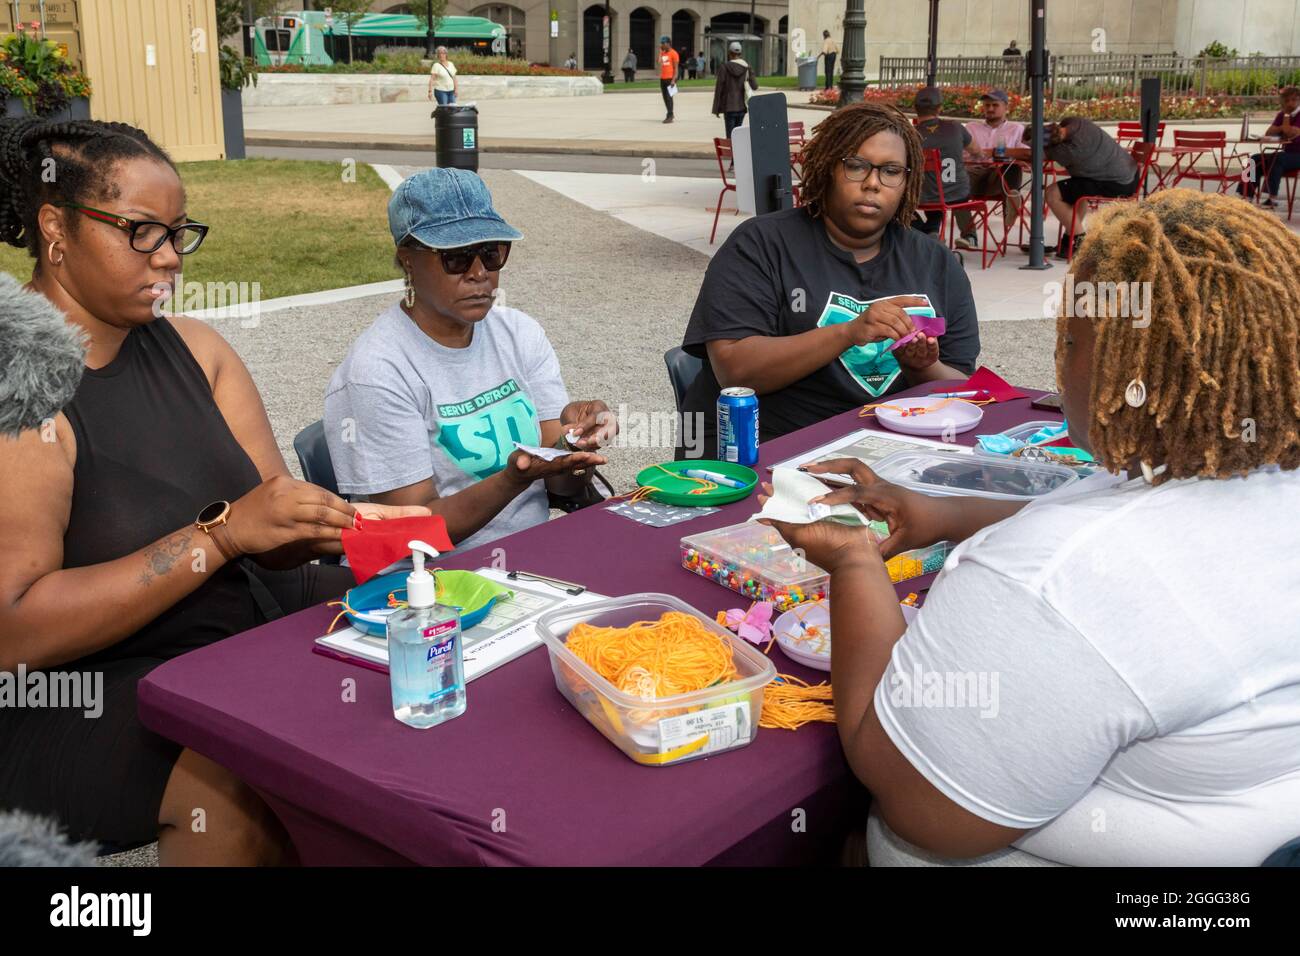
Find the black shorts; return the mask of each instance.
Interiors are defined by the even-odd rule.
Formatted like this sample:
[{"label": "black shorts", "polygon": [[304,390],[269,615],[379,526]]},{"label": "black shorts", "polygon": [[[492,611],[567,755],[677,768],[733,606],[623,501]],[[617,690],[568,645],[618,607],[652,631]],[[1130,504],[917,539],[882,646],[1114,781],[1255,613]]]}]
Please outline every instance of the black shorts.
[{"label": "black shorts", "polygon": [[[103,673],[101,714],[88,718],[82,708],[0,708],[0,809],[19,809],[54,818],[73,840],[95,840],[115,850],[156,840],[159,812],[168,780],[183,747],[144,728],[137,715],[137,687],[139,680],[170,657],[165,648],[157,654],[80,665],[73,661],[55,670]],[[274,600],[286,614],[337,596],[354,583],[351,571],[345,567],[308,564],[288,572],[260,575]]]},{"label": "black shorts", "polygon": [[1126,198],[1134,195],[1138,189],[1140,174],[1136,174],[1128,183],[1098,180],[1081,177],[1074,177],[1056,182],[1062,198],[1072,206],[1082,197],[1091,196],[1110,198]]}]

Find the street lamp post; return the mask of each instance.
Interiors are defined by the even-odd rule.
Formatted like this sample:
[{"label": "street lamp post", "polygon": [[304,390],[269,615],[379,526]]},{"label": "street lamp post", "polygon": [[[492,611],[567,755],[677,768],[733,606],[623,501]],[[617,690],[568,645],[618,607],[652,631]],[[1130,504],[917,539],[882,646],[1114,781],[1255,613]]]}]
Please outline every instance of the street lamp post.
[{"label": "street lamp post", "polygon": [[864,71],[866,62],[865,41],[865,31],[866,21],[864,9],[864,0],[847,0],[844,19],[843,66],[840,87],[840,103],[844,104],[862,101],[866,84]]},{"label": "street lamp post", "polygon": [[611,8],[608,0],[605,1],[603,32],[602,39],[604,56],[603,71],[601,79],[603,84],[611,84],[614,80],[612,72],[612,55],[613,41]]},{"label": "street lamp post", "polygon": [[435,58],[435,38],[432,0],[428,0],[427,9],[426,40],[426,58],[431,59]]},{"label": "street lamp post", "polygon": [[930,0],[929,18],[927,60],[927,86],[934,87],[936,80],[937,38],[939,0]]}]

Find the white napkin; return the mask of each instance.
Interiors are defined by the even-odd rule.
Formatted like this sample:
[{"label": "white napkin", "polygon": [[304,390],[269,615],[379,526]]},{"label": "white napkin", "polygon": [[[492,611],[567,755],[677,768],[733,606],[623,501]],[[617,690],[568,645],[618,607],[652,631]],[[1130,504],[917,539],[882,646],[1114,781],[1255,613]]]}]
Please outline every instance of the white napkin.
[{"label": "white napkin", "polygon": [[573,451],[566,449],[548,448],[526,445],[516,442],[514,442],[515,447],[529,455],[536,457],[548,462],[573,454]]},{"label": "white napkin", "polygon": [[797,524],[811,523],[820,520],[832,520],[852,525],[869,525],[869,519],[850,504],[845,503],[830,505],[822,503],[810,503],[810,499],[829,493],[830,489],[815,477],[791,467],[775,467],[772,472],[774,493],[768,499],[759,513],[753,516],[751,520],[761,517]]}]

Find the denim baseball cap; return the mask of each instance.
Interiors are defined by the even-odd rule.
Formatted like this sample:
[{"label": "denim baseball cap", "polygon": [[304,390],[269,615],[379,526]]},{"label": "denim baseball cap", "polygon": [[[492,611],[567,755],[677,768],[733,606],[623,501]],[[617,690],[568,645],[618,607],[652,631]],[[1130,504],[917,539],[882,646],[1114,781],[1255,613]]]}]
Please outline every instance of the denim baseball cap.
[{"label": "denim baseball cap", "polygon": [[992,89],[980,96],[979,100],[993,100],[1001,102],[1005,105],[1009,105],[1009,101],[1008,94],[1004,91],[1000,89]]},{"label": "denim baseball cap", "polygon": [[914,108],[923,109],[933,109],[942,106],[942,93],[937,87],[927,86],[919,89],[915,95],[914,104]]},{"label": "denim baseball cap", "polygon": [[410,236],[432,249],[450,249],[494,241],[516,241],[523,238],[522,233],[507,224],[495,210],[485,183],[473,172],[457,168],[431,168],[416,174],[403,181],[395,191],[388,205],[389,226],[395,243],[400,244]]}]

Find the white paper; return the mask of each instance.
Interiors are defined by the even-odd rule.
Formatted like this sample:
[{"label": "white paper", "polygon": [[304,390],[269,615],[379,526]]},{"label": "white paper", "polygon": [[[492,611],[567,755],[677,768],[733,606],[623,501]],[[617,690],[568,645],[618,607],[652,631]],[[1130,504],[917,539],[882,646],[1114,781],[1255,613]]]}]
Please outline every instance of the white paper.
[{"label": "white paper", "polygon": [[773,470],[773,493],[764,504],[762,510],[754,516],[796,524],[805,524],[827,519],[853,525],[868,525],[869,519],[851,505],[845,503],[830,505],[823,503],[812,504],[811,499],[827,494],[830,490],[817,478],[792,468],[778,467]]},{"label": "white paper", "polygon": [[[604,596],[586,590],[578,595],[568,595],[561,589],[543,582],[528,581],[527,587],[508,578],[505,571],[480,567],[476,573],[509,587],[516,595],[512,600],[498,602],[483,621],[463,633],[465,670],[467,683],[541,645],[535,626],[537,618],[547,611],[563,606],[603,600]],[[315,639],[320,646],[388,668],[387,639],[370,635],[350,626]]]},{"label": "white paper", "polygon": [[518,442],[513,443],[516,448],[531,456],[536,457],[548,462],[573,454],[572,450],[553,448],[544,448],[536,446],[525,445]]}]

